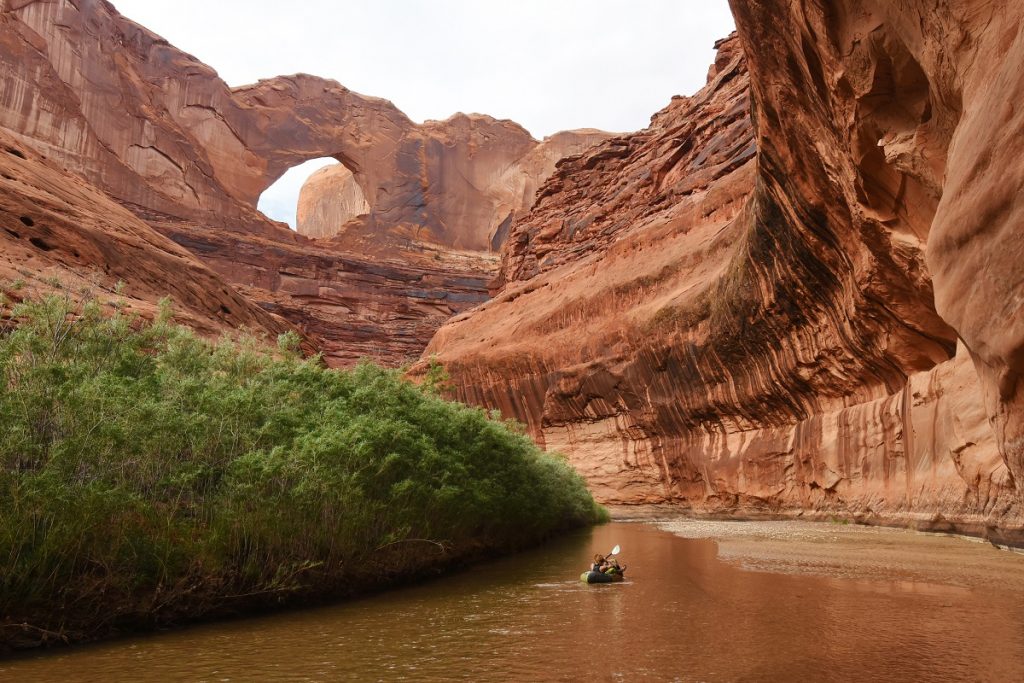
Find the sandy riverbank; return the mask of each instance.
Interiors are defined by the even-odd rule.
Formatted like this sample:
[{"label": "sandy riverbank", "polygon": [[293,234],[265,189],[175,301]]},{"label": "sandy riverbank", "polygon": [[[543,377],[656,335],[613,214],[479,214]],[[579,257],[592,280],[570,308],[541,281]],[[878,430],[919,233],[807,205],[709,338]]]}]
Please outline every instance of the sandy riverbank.
[{"label": "sandy riverbank", "polygon": [[1024,592],[1024,551],[997,547],[983,539],[895,528],[831,522],[785,520],[718,520],[688,517],[670,508],[648,506],[641,508],[612,508],[613,517],[620,520],[641,519],[681,537],[716,540],[719,559],[747,570],[811,575],[844,579],[918,582],[970,588],[983,587]]}]

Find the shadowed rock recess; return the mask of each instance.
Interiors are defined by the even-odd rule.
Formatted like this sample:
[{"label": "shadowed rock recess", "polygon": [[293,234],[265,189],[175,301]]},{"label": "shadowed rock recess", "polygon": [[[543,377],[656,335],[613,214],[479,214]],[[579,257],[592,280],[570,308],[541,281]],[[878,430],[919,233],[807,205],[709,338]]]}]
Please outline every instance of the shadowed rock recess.
[{"label": "shadowed rock recess", "polygon": [[[8,0],[0,13],[0,123],[21,147],[30,148],[109,195],[155,231],[179,244],[260,308],[299,327],[332,364],[346,365],[366,355],[391,365],[416,358],[444,319],[488,298],[486,285],[497,267],[497,254],[513,215],[527,207],[535,188],[563,154],[579,151],[608,135],[597,130],[571,131],[537,142],[518,124],[480,115],[456,115],[445,121],[415,124],[388,101],[356,94],[333,81],[301,74],[231,89],[209,67],[123,16],[104,0]],[[348,171],[362,201],[354,215],[326,212],[349,220],[310,231],[312,235],[338,237],[314,242],[268,219],[254,209],[261,193],[292,166],[319,157],[335,157]],[[219,317],[221,327],[232,328],[238,323],[227,313]],[[125,276],[130,295],[137,283]],[[112,274],[99,284],[110,288]],[[268,329],[286,326],[278,319]]]},{"label": "shadowed rock recess", "polygon": [[970,532],[1022,542],[1021,493],[1016,482],[1024,480],[1024,326],[1021,282],[1024,169],[1019,157],[1024,111],[1015,105],[1024,86],[1023,6],[1016,3],[734,0],[738,34],[722,42],[706,87],[691,98],[676,98],[644,131],[608,140],[580,157],[561,162],[530,213],[512,226],[492,300],[449,321],[427,347],[446,364],[459,399],[497,408],[523,421],[545,447],[564,451],[604,502],[672,502],[709,512],[840,515],[864,521]]}]

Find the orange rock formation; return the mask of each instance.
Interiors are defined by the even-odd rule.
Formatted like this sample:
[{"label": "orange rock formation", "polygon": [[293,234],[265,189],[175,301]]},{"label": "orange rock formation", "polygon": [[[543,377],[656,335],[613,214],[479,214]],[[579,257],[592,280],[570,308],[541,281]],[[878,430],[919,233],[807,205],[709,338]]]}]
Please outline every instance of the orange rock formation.
[{"label": "orange rock formation", "polygon": [[539,442],[565,452],[603,500],[611,502],[675,502],[703,511],[834,515],[1023,539],[1019,482],[1024,476],[1020,374],[1024,348],[1020,287],[1023,168],[1013,153],[1024,115],[1008,103],[1024,85],[1024,9],[971,1],[954,5],[853,0],[822,6],[800,0],[733,2],[739,36],[722,42],[706,88],[693,97],[676,99],[642,132],[613,139],[561,164],[530,213],[512,226],[493,300],[455,318],[439,331],[428,349],[446,364],[460,397],[525,421]]},{"label": "orange rock formation", "polygon": [[342,164],[338,163],[320,169],[312,174],[303,185],[299,196],[296,217],[296,231],[300,234],[319,239],[330,237],[338,234],[349,220],[366,215],[370,212],[370,207],[352,172]]},{"label": "orange rock formation", "polygon": [[[610,137],[608,133],[592,129],[563,131],[538,142],[524,129],[515,124],[480,115],[459,115],[442,122],[432,121],[410,130],[408,134],[424,152],[416,156],[415,176],[419,179],[419,192],[404,198],[405,205],[396,208],[394,201],[377,208],[369,203],[356,177],[342,165],[328,167],[309,177],[300,194],[297,232],[313,237],[329,237],[344,232],[366,233],[368,225],[379,231],[383,226],[389,233],[465,249],[498,251],[514,218],[532,205],[538,185],[554,171],[557,160],[577,154]],[[408,185],[408,177],[397,172],[391,185]],[[377,197],[396,197],[396,189],[389,187]]]},{"label": "orange rock formation", "polygon": [[87,182],[65,171],[0,129],[0,281],[5,298],[17,301],[26,295],[64,291],[74,297],[89,296],[152,319],[159,299],[172,297],[178,321],[211,336],[229,329],[249,328],[256,332],[278,333],[292,328],[283,320],[267,312],[240,293],[187,250],[171,241]]},{"label": "orange rock formation", "polygon": [[[359,95],[332,81],[300,74],[230,89],[211,68],[122,16],[105,0],[39,2],[14,0],[0,10],[0,67],[5,87],[0,93],[0,123],[23,147],[33,149],[99,188],[163,234],[186,248],[264,308],[286,316],[322,346],[329,363],[349,363],[365,352],[386,363],[399,363],[420,352],[436,328],[449,316],[483,300],[497,261],[488,252],[499,247],[509,213],[522,207],[521,193],[542,179],[504,176],[541,146],[516,124],[477,115],[457,115],[446,121],[416,125],[388,101]],[[347,239],[314,244],[254,210],[261,192],[293,165],[326,155],[342,162],[368,209]],[[577,136],[580,141],[601,137],[595,132]],[[530,169],[546,170],[552,165],[531,163]]]}]

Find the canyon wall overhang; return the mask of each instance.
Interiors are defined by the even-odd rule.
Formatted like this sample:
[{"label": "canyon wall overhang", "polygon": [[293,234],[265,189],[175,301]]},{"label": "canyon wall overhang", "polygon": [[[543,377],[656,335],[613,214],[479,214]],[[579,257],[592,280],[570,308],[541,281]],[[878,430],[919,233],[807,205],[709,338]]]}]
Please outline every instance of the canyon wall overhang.
[{"label": "canyon wall overhang", "polygon": [[1021,335],[1021,165],[1012,152],[1024,118],[1011,103],[1024,82],[1020,8],[986,3],[910,3],[756,0],[733,3],[739,35],[721,43],[705,89],[660,111],[644,131],[605,142],[578,158],[566,160],[542,188],[533,210],[511,227],[493,300],[449,321],[427,348],[447,366],[459,398],[499,409],[526,423],[539,442],[564,451],[602,499],[611,502],[675,502],[700,510],[853,516],[859,519],[988,533],[995,528],[1020,541],[1022,453],[1019,376]]}]

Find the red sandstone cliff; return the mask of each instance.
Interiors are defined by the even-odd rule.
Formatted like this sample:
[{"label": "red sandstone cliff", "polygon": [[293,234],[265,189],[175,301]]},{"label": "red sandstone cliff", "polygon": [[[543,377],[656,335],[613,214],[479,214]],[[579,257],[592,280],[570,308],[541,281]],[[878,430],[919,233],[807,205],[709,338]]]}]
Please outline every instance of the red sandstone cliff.
[{"label": "red sandstone cliff", "polygon": [[[0,125],[24,147],[33,149],[90,183],[198,257],[263,308],[280,313],[322,343],[328,362],[346,364],[366,351],[385,363],[398,363],[419,352],[445,318],[485,299],[496,261],[487,252],[501,245],[500,229],[511,210],[510,193],[541,179],[521,180],[509,191],[503,175],[539,145],[517,124],[476,115],[416,125],[389,102],[353,93],[335,82],[306,75],[279,77],[236,89],[229,88],[212,69],[121,15],[105,0],[6,0],[0,13]],[[261,192],[292,165],[320,156],[336,157],[347,169],[369,208],[349,241],[313,244],[254,210]]]},{"label": "red sandstone cliff", "polygon": [[1019,273],[1022,170],[1011,152],[1024,117],[1007,103],[1023,85],[1024,38],[1019,32],[1024,8],[998,9],[992,4],[839,2],[826,11],[816,1],[760,0],[733,4],[740,36],[724,41],[704,91],[672,102],[645,131],[607,141],[578,158],[564,161],[542,189],[532,212],[511,227],[494,300],[456,317],[437,333],[428,350],[446,363],[460,398],[496,408],[527,423],[538,440],[567,454],[602,499],[614,502],[675,501],[701,510],[838,513],[862,519],[982,532],[993,527],[1021,540],[1020,366],[1022,325]]},{"label": "red sandstone cliff", "polygon": [[[489,250],[495,228],[505,217],[506,185],[523,182],[503,177],[539,144],[518,124],[480,115],[458,114],[443,122],[414,123],[388,101],[355,93],[333,81],[303,74],[270,79],[231,90],[212,69],[119,14],[106,0],[57,0],[53,2],[10,1],[0,16],[0,68],[6,84],[0,100],[0,124],[122,201],[177,217],[288,238],[253,210],[261,192],[289,168],[312,158],[335,157],[350,170],[368,205],[371,219],[389,229],[417,225],[419,239],[463,249]],[[607,136],[595,130],[577,136],[583,144],[562,144],[568,153]]]}]

